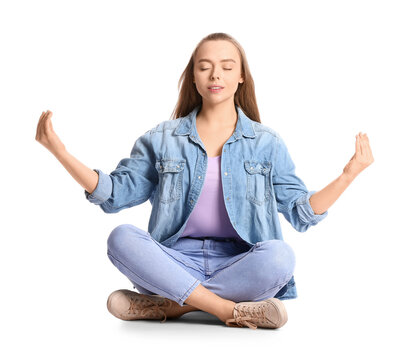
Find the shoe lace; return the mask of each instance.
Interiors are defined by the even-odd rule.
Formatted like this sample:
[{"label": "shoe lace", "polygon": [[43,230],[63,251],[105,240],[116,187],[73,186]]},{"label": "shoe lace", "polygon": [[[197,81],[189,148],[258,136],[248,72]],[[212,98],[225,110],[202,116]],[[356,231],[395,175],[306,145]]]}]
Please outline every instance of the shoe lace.
[{"label": "shoe lace", "polygon": [[252,329],[257,329],[257,325],[252,321],[255,319],[265,323],[266,319],[265,313],[263,310],[263,304],[257,306],[239,305],[234,310],[234,318],[226,320],[226,324],[231,326],[231,325],[235,324],[241,327],[246,326]]},{"label": "shoe lace", "polygon": [[[148,297],[144,294],[139,294],[138,297],[129,296],[130,304],[128,311],[129,314],[134,314],[138,312],[143,315],[156,314],[157,312],[165,317],[161,321],[161,323],[165,322],[167,318],[166,312],[161,308],[159,304],[153,301]],[[167,302],[165,300],[162,306]],[[142,297],[142,300],[139,298]]]}]

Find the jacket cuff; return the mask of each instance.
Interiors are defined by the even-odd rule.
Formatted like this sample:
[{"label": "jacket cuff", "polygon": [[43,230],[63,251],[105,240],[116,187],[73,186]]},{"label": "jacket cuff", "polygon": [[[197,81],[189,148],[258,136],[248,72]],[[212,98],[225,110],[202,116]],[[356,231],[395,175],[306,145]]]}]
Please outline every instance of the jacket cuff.
[{"label": "jacket cuff", "polygon": [[322,220],[328,215],[327,209],[324,213],[320,214],[315,214],[310,204],[309,200],[310,198],[316,191],[309,191],[309,192],[301,196],[296,202],[297,209],[299,216],[300,220],[302,223],[315,225]]},{"label": "jacket cuff", "polygon": [[103,203],[108,200],[111,196],[112,190],[112,181],[109,175],[105,174],[101,170],[97,169],[92,169],[98,173],[98,182],[97,186],[93,192],[89,193],[88,191],[84,190],[86,199],[90,201],[90,202],[94,204],[99,205]]}]

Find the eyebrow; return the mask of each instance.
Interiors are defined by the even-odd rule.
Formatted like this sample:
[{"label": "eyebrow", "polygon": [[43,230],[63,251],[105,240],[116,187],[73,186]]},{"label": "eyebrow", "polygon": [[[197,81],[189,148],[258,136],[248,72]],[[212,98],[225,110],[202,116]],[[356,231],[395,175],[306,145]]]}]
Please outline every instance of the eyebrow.
[{"label": "eyebrow", "polygon": [[[232,59],[224,59],[220,61],[223,62],[232,62],[236,63],[236,61]],[[198,62],[198,63],[203,62],[209,62],[211,63],[212,61],[208,59],[200,59]]]}]

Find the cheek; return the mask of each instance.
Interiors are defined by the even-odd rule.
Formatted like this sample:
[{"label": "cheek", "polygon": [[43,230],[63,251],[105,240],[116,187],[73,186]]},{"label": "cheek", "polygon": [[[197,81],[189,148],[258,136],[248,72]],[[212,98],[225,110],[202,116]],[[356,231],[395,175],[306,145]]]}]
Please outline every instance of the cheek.
[{"label": "cheek", "polygon": [[195,84],[197,89],[199,92],[203,92],[206,88],[206,87],[205,83],[201,81],[198,79],[197,81],[196,79],[196,84]]},{"label": "cheek", "polygon": [[232,79],[227,82],[226,81],[226,85],[230,91],[236,91],[238,87],[239,83],[238,84],[239,78],[235,79],[236,78]]},{"label": "cheek", "polygon": [[202,74],[197,74],[196,76],[195,74],[195,79],[197,87],[201,88],[205,87],[208,81],[207,80]]}]

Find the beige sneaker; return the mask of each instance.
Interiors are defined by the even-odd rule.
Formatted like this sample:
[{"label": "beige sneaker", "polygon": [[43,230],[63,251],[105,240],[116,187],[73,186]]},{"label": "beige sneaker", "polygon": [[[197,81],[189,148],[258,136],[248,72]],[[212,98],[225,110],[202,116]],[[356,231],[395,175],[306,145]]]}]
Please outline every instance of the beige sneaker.
[{"label": "beige sneaker", "polygon": [[139,293],[125,289],[117,290],[110,294],[107,300],[107,307],[110,313],[116,317],[123,320],[152,319],[163,320],[160,322],[165,322],[167,318],[178,318],[186,312],[186,306],[181,306],[176,302],[158,295],[148,295]]},{"label": "beige sneaker", "polygon": [[252,329],[256,329],[257,327],[268,328],[278,328],[283,326],[287,322],[288,318],[286,310],[283,302],[276,298],[271,298],[257,302],[240,302],[235,305],[233,313],[234,318],[226,320],[226,326],[241,327],[246,326]]}]

